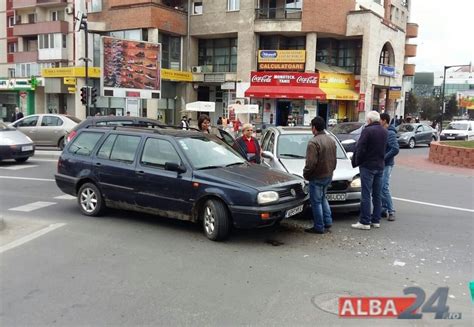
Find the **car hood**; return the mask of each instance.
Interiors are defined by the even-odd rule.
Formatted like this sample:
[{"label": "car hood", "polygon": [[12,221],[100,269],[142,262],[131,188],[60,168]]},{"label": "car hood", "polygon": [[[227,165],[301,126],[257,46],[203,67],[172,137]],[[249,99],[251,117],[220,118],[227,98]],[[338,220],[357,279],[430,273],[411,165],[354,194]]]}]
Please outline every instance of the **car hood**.
[{"label": "car hood", "polygon": [[[333,174],[333,180],[337,181],[342,180],[346,180],[351,181],[355,176],[359,174],[359,168],[353,168],[350,160],[346,159],[337,159],[337,164],[336,169]],[[302,176],[303,175],[303,171],[305,164],[305,159],[280,159],[280,161],[283,165],[288,171],[290,173],[295,175]]]},{"label": "car hood", "polygon": [[4,131],[0,131],[0,145],[7,145],[26,144],[32,144],[33,142],[24,134],[18,130],[2,130]]},{"label": "car hood", "polygon": [[410,136],[414,134],[414,132],[397,132],[397,137],[406,136]]},{"label": "car hood", "polygon": [[441,132],[444,134],[467,134],[468,131],[466,130],[460,130],[450,129],[446,129]]},{"label": "car hood", "polygon": [[282,186],[301,181],[297,177],[256,164],[242,164],[244,165],[209,169],[199,170],[194,171],[194,177],[219,183],[225,181],[243,186],[247,186],[258,190],[265,189],[271,186]]}]

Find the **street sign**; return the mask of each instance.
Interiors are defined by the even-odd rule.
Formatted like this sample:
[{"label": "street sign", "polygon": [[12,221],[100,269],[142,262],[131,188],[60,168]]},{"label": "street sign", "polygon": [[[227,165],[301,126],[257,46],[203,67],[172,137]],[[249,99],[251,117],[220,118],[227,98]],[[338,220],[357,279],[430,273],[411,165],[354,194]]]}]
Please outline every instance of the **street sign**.
[{"label": "street sign", "polygon": [[76,85],[76,78],[66,77],[64,77],[64,84],[67,85]]},{"label": "street sign", "polygon": [[71,93],[75,93],[76,91],[76,87],[68,87],[68,92]]}]

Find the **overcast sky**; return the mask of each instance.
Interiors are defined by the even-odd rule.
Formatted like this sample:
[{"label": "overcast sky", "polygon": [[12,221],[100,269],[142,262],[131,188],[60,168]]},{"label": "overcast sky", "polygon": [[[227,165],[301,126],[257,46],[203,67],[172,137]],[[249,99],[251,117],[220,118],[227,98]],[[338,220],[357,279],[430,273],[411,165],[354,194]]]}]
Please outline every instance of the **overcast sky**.
[{"label": "overcast sky", "polygon": [[444,66],[474,63],[474,0],[411,0],[411,14],[410,21],[418,24],[419,28],[418,37],[410,40],[410,43],[417,44],[417,57],[409,59],[409,63],[416,63],[416,72],[438,71],[442,71]]}]

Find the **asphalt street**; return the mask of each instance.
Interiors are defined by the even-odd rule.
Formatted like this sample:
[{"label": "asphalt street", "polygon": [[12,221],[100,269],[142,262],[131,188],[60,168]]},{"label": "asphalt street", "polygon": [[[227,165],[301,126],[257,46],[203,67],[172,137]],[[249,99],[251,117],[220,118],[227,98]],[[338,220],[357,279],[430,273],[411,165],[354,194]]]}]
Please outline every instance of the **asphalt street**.
[{"label": "asphalt street", "polygon": [[[305,325],[420,325],[420,321],[342,319],[336,315],[338,296],[403,296],[403,288],[410,286],[421,286],[429,297],[438,287],[449,287],[448,304],[451,312],[462,312],[462,320],[435,322],[432,313],[424,313],[422,323],[428,325],[472,326],[474,315],[468,285],[474,278],[472,255],[474,227],[473,180],[472,174],[397,165],[392,174],[392,193],[396,199],[397,220],[393,222],[383,221],[380,229],[364,231],[350,229],[350,224],[356,222],[357,216],[337,214],[331,234],[321,235],[305,234],[301,229],[308,221],[287,222],[279,228],[235,232],[227,242],[219,243],[208,241],[201,231],[200,226],[146,215],[121,211],[109,211],[104,217],[93,218],[80,215],[75,198],[64,196],[54,183],[55,159],[36,156],[24,164],[0,162],[0,213],[7,226],[0,233],[0,325],[5,326],[52,325],[62,326],[79,325],[101,326],[106,325],[275,325],[282,326]],[[402,149],[399,157],[427,156],[428,148],[421,145],[414,150]]]}]

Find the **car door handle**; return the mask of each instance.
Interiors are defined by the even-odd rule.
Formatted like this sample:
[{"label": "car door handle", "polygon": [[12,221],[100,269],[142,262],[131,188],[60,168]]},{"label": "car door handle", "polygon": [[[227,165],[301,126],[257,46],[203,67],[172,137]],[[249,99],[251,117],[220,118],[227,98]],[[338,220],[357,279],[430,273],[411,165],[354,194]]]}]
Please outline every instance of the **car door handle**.
[{"label": "car door handle", "polygon": [[96,161],[95,166],[99,166],[99,167],[103,165],[99,162],[97,162]]},{"label": "car door handle", "polygon": [[146,175],[145,174],[145,172],[143,171],[136,171],[136,174],[142,176]]}]

